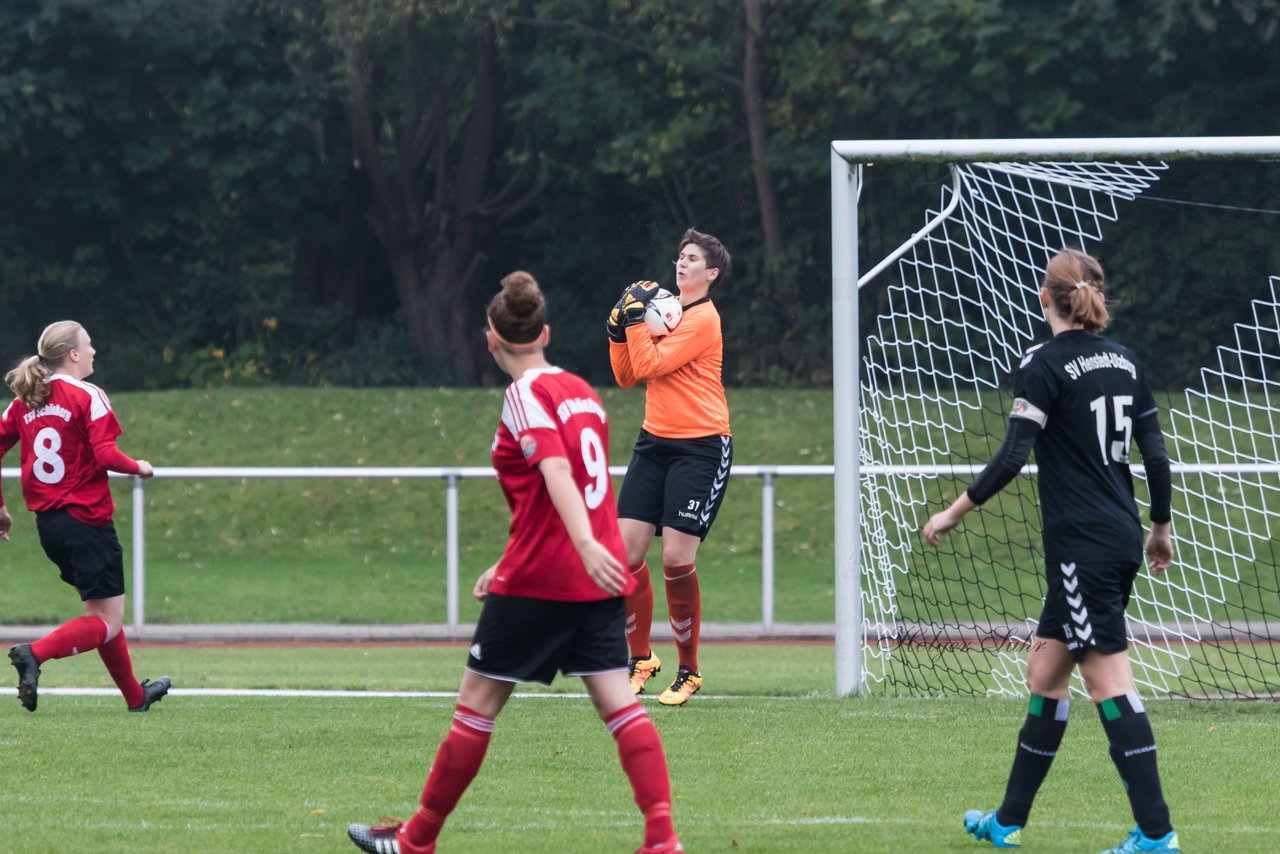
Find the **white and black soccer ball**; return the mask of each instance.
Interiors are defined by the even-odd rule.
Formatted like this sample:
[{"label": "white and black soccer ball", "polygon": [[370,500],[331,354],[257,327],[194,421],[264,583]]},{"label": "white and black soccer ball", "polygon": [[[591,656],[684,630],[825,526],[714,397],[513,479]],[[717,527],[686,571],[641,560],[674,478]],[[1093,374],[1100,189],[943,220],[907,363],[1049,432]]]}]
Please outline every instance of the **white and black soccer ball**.
[{"label": "white and black soccer ball", "polygon": [[648,304],[644,315],[644,319],[653,337],[663,337],[673,331],[679,323],[682,317],[682,306],[678,297],[674,295],[668,290],[660,288],[655,296]]}]

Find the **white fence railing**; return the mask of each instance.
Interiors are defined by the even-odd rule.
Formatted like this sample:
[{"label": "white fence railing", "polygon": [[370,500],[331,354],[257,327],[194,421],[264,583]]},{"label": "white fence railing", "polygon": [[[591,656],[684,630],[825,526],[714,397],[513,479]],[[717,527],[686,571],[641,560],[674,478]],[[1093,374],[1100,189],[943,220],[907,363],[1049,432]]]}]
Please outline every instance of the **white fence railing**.
[{"label": "white fence railing", "polygon": [[[444,481],[446,492],[446,626],[450,635],[456,634],[459,612],[459,559],[458,484],[463,479],[494,479],[495,473],[490,467],[156,467],[155,479],[435,479]],[[761,479],[761,606],[762,622],[767,632],[774,626],[774,479],[778,477],[833,476],[832,465],[739,465],[732,468],[731,477],[755,477]],[[132,583],[130,593],[134,633],[141,638],[145,624],[146,594],[146,564],[145,479],[128,475],[132,483]],[[612,466],[609,473],[618,478],[625,474],[626,466]],[[3,472],[4,479],[17,479],[19,472],[9,469]]]},{"label": "white fence railing", "polygon": [[[493,479],[496,473],[488,467],[156,467],[156,479],[435,479],[444,481],[446,492],[446,629],[453,636],[458,629],[459,591],[458,484],[463,479]],[[761,621],[766,634],[774,627],[774,479],[780,477],[834,477],[834,465],[737,465],[732,468],[731,477],[753,477],[761,479]],[[146,578],[145,480],[137,476],[127,476],[132,482],[132,585],[131,594],[133,630],[140,637],[145,624]],[[890,475],[973,476],[984,467],[980,465],[863,465],[859,473],[862,479]],[[1276,472],[1275,464],[1173,464],[1173,474]],[[626,466],[612,466],[609,473],[616,478],[625,475]],[[11,467],[0,474],[5,479],[18,479],[19,473]],[[1037,466],[1029,465],[1022,470],[1021,476],[1035,475]],[[1134,466],[1135,475],[1143,473],[1143,466]]]}]

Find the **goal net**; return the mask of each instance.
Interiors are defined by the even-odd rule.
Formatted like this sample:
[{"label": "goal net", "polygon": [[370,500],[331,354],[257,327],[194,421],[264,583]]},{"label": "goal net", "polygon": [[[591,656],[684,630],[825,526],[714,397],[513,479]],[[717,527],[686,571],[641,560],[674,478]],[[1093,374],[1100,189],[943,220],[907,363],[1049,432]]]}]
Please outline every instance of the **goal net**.
[{"label": "goal net", "polygon": [[[855,363],[842,372],[837,345],[837,480],[851,476],[859,487],[843,505],[837,485],[837,517],[861,520],[851,544],[852,593],[837,572],[837,598],[855,596],[854,607],[837,612],[837,642],[859,649],[851,674],[838,671],[838,689],[900,694],[1024,694],[1024,657],[1042,605],[1044,567],[1034,465],[932,550],[918,536],[924,521],[966,487],[1003,439],[1011,402],[1011,377],[1026,349],[1050,336],[1037,297],[1044,264],[1060,247],[1079,247],[1103,261],[1113,322],[1106,334],[1140,353],[1156,391],[1174,473],[1174,566],[1162,575],[1140,573],[1127,614],[1135,678],[1147,696],[1252,697],[1280,695],[1280,567],[1275,538],[1280,535],[1280,259],[1274,235],[1280,219],[1279,138],[1260,146],[1253,137],[1244,147],[1227,140],[1097,140],[1037,141],[1033,151],[1025,141],[983,141],[998,157],[974,147],[922,157],[918,151],[863,153],[852,143],[835,143],[833,186],[848,179],[852,211],[846,219],[832,196],[838,330],[840,289],[857,287]],[[855,235],[865,263],[861,281],[840,259]],[[1134,467],[1136,493],[1145,525],[1147,493],[1140,464]],[[840,405],[841,383],[854,386],[852,412]]]}]

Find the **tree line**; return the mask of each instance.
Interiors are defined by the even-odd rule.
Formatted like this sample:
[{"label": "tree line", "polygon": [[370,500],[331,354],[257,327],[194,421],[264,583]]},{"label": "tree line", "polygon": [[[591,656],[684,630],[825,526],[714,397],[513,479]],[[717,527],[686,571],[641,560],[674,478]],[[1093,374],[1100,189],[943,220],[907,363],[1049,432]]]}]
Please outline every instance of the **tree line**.
[{"label": "tree line", "polygon": [[[556,361],[602,383],[610,379],[602,320],[623,286],[639,278],[670,282],[676,239],[689,226],[719,235],[734,255],[734,275],[716,295],[726,326],[726,381],[732,384],[827,384],[830,379],[829,143],[832,139],[1263,134],[1271,130],[1280,92],[1279,0],[1024,0],[698,0],[97,0],[12,0],[0,7],[0,276],[0,354],[8,364],[31,351],[45,322],[72,315],[95,333],[113,389],[268,383],[371,385],[496,383],[481,340],[483,309],[500,276],[517,267],[533,271],[549,294]],[[1257,281],[1226,295],[1196,272],[1229,266],[1211,232],[1192,245],[1165,245],[1153,227],[1124,235],[1125,270],[1150,286],[1132,300],[1162,317],[1130,325],[1138,349],[1171,339],[1166,323],[1201,323],[1225,295],[1246,302]],[[1255,208],[1280,208],[1275,184],[1259,199],[1256,178],[1220,173],[1181,190],[1190,198],[1225,201],[1233,189],[1251,188]],[[1184,374],[1194,369],[1184,344],[1167,350]],[[1275,262],[1263,225],[1255,249]]]}]

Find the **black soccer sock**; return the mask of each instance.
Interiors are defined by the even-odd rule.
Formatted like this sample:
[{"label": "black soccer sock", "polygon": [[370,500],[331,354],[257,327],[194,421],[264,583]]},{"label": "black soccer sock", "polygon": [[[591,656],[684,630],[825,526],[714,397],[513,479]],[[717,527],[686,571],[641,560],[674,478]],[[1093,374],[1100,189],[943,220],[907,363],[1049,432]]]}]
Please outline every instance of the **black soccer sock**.
[{"label": "black soccer sock", "polygon": [[1125,787],[1134,817],[1140,829],[1149,838],[1159,839],[1172,831],[1169,809],[1163,797],[1157,764],[1155,739],[1143,705],[1135,691],[1127,694],[1107,699],[1098,704],[1099,716],[1110,743],[1110,754]]},{"label": "black soccer sock", "polygon": [[997,812],[997,821],[1003,826],[1025,826],[1036,794],[1047,774],[1064,735],[1068,719],[1069,699],[1056,700],[1032,694],[1028,713],[1018,737],[1018,745],[1002,805]]}]

